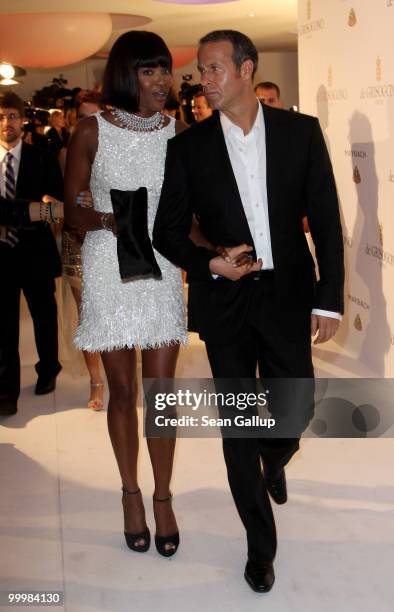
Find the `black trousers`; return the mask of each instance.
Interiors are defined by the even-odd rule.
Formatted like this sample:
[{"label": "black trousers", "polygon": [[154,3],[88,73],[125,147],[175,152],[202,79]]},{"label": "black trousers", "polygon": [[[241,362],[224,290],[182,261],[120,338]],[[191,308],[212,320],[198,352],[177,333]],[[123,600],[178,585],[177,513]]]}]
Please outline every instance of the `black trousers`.
[{"label": "black trousers", "polygon": [[[296,311],[280,309],[274,294],[274,273],[266,272],[253,282],[251,300],[246,318],[240,333],[227,345],[217,344],[211,338],[205,341],[213,378],[255,378],[257,366],[261,378],[313,378],[313,368],[311,356],[310,312],[307,308]],[[228,437],[223,439],[223,449],[230,487],[238,512],[246,530],[249,560],[264,563],[274,561],[277,544],[275,522],[260,462],[273,473],[284,467],[299,447],[299,438],[238,438]]]},{"label": "black trousers", "polygon": [[33,322],[35,339],[39,360],[35,367],[37,374],[45,378],[51,378],[57,375],[61,368],[58,358],[58,341],[57,308],[55,297],[55,282],[53,278],[47,279],[26,279],[19,283],[17,279],[5,280],[2,289],[2,297],[0,301],[0,403],[16,405],[20,392],[19,326],[20,322],[20,294],[22,289],[25,296]]}]

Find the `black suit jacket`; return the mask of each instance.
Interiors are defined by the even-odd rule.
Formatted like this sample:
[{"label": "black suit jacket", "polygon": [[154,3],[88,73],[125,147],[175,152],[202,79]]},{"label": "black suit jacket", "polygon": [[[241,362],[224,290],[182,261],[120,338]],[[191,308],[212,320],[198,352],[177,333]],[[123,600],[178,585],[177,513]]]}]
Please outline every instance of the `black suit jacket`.
[{"label": "black suit jacket", "polygon": [[[285,314],[319,308],[343,313],[343,244],[337,197],[332,168],[318,120],[309,116],[263,106],[266,135],[268,213],[275,275],[275,293],[279,307]],[[254,246],[229,158],[218,112],[211,117],[180,134],[168,142],[165,178],[153,233],[153,245],[166,257],[186,270],[189,278],[189,328],[200,332],[201,337],[229,338],[237,332],[247,311],[253,278],[249,275],[237,282],[221,279],[213,280],[209,270],[209,260],[217,254],[194,244],[188,237],[193,213],[197,216],[203,233],[213,245],[235,246],[244,243]],[[319,265],[320,280],[316,285],[313,261],[302,229],[302,218],[306,211]]]},{"label": "black suit jacket", "polygon": [[[61,274],[61,263],[55,240],[51,231],[50,227],[41,222],[35,222],[29,227],[18,230],[19,243],[13,248],[0,242],[0,266],[2,278],[12,278],[23,283],[23,279],[38,279],[53,278]],[[63,179],[59,164],[55,156],[48,151],[23,143],[16,187],[16,201],[11,205],[19,206],[18,200],[26,200],[39,201],[46,194],[61,200],[63,199]]]}]

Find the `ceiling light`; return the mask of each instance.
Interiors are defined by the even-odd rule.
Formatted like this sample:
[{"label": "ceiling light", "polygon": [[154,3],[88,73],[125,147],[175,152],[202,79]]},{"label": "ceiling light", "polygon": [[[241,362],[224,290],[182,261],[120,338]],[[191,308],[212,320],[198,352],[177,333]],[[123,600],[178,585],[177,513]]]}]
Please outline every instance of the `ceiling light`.
[{"label": "ceiling light", "polygon": [[6,62],[4,62],[0,64],[0,76],[4,79],[12,79],[15,75],[15,71],[14,67],[10,64]]},{"label": "ceiling light", "polygon": [[3,86],[7,86],[19,84],[21,82],[11,78],[3,78],[1,79],[0,80],[0,85]]}]

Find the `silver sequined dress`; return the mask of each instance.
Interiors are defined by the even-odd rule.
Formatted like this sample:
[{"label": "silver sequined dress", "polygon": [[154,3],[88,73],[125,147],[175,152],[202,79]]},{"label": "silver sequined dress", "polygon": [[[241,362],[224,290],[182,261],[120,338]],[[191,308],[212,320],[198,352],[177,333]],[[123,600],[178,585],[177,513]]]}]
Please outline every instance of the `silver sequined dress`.
[{"label": "silver sequined dress", "polygon": [[[141,279],[124,282],[120,279],[117,255],[116,239],[112,233],[106,230],[88,231],[82,247],[82,302],[80,322],[75,338],[75,343],[78,348],[93,352],[129,347],[152,348],[187,341],[181,271],[155,251],[155,255],[162,273],[162,279]],[[97,113],[98,129],[98,148],[92,168],[90,187],[92,192],[95,211],[112,212],[110,189],[135,190],[142,186],[148,189],[148,229],[151,236],[163,179],[167,140],[175,135],[175,120],[171,119],[167,126],[158,131],[143,133],[120,128],[106,121],[101,115]]]}]

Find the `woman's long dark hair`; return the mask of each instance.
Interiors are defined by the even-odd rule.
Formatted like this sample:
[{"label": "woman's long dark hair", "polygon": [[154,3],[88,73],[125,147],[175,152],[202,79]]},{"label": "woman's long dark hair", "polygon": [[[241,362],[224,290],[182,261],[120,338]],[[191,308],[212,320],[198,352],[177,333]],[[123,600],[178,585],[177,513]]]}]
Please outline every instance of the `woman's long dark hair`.
[{"label": "woman's long dark hair", "polygon": [[137,112],[139,108],[139,96],[138,69],[142,67],[163,67],[172,70],[172,58],[169,50],[163,39],[155,33],[135,30],[127,32],[120,36],[112,47],[105,70],[103,80],[103,87],[101,99],[102,103],[117,107],[132,112]]}]

